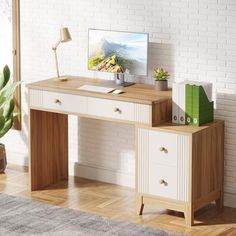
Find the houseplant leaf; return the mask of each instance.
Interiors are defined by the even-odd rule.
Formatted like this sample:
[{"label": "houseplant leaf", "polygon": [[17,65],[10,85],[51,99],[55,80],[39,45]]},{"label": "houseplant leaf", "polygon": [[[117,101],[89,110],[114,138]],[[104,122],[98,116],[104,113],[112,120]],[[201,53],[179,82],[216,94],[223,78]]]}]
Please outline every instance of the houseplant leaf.
[{"label": "houseplant leaf", "polygon": [[14,105],[15,105],[13,97],[9,102],[5,103],[5,106],[3,108],[3,114],[5,118],[5,119],[9,118],[12,114],[14,110]]},{"label": "houseplant leaf", "polygon": [[2,107],[6,101],[6,98],[2,96],[0,96],[0,107]]},{"label": "houseplant leaf", "polygon": [[0,130],[2,130],[5,124],[5,118],[2,114],[0,117]]},{"label": "houseplant leaf", "polygon": [[4,109],[2,108],[0,108],[0,116],[3,115]]},{"label": "houseplant leaf", "polygon": [[6,65],[3,69],[3,70],[0,74],[0,90],[4,88],[8,82],[10,78],[10,70],[8,66]]},{"label": "houseplant leaf", "polygon": [[0,138],[4,136],[9,130],[12,126],[13,124],[13,114],[10,118],[5,121],[5,125],[4,126],[0,131]]},{"label": "houseplant leaf", "polygon": [[8,66],[9,65],[5,65],[4,69],[3,70],[4,79],[3,86],[4,88],[8,82],[10,78],[10,70]]},{"label": "houseplant leaf", "polygon": [[15,83],[11,83],[9,84],[8,82],[7,86],[4,87],[0,92],[0,96],[2,96],[6,98],[7,100],[10,99],[11,95],[12,97],[16,89],[21,83],[21,81],[20,81]]}]

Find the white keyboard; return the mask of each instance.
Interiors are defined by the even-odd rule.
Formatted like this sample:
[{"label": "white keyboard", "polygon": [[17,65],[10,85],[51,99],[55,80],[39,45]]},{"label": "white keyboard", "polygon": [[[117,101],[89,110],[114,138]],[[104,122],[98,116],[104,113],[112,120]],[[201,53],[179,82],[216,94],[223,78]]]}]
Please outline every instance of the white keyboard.
[{"label": "white keyboard", "polygon": [[109,93],[115,90],[115,88],[107,87],[98,86],[90,85],[84,85],[80,87],[77,89],[81,90],[93,92],[104,93]]}]

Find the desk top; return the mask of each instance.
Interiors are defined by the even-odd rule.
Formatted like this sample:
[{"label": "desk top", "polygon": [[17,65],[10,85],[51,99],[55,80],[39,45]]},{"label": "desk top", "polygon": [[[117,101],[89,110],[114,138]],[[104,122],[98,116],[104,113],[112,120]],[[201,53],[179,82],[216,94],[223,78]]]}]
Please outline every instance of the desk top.
[{"label": "desk top", "polygon": [[[33,89],[43,90],[50,91],[59,92],[72,94],[85,96],[102,98],[136,103],[147,104],[151,105],[154,104],[171,99],[171,90],[158,92],[154,90],[154,86],[145,84],[137,84],[127,87],[116,86],[113,81],[108,80],[94,79],[81,77],[69,76],[67,81],[56,81],[53,79],[44,80],[28,84],[27,85],[28,88]],[[84,91],[77,89],[83,85],[93,85],[107,87],[112,87],[120,89],[125,93],[116,95],[111,93],[106,94],[102,93],[92,92],[88,91]]]},{"label": "desk top", "polygon": [[169,132],[173,133],[190,135],[201,132],[207,129],[211,128],[215,126],[224,125],[224,121],[222,120],[214,120],[213,122],[204,124],[204,125],[198,127],[196,126],[187,125],[175,124],[171,122],[167,122],[159,125],[156,127],[147,127],[144,125],[138,125],[139,128],[152,129],[150,130],[159,131]]}]

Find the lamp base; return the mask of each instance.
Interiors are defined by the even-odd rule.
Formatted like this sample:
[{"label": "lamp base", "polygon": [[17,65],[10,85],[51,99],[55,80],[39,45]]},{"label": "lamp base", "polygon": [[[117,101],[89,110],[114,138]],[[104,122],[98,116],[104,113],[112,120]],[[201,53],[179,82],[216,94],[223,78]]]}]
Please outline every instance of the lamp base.
[{"label": "lamp base", "polygon": [[55,81],[61,82],[66,81],[68,80],[68,76],[62,76],[54,78],[54,82]]}]

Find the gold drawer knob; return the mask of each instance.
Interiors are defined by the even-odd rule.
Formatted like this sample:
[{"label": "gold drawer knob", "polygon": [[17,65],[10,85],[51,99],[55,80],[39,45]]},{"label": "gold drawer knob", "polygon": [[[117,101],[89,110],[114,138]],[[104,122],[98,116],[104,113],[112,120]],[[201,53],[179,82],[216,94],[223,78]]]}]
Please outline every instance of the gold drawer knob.
[{"label": "gold drawer knob", "polygon": [[59,99],[55,99],[54,103],[57,104],[61,105],[61,101]]},{"label": "gold drawer knob", "polygon": [[159,182],[159,183],[164,185],[167,186],[168,184],[164,179],[160,179]]},{"label": "gold drawer knob", "polygon": [[160,152],[165,152],[166,154],[167,150],[165,147],[161,147],[159,148]]},{"label": "gold drawer knob", "polygon": [[113,110],[114,112],[121,113],[121,110],[117,107],[116,106]]}]

